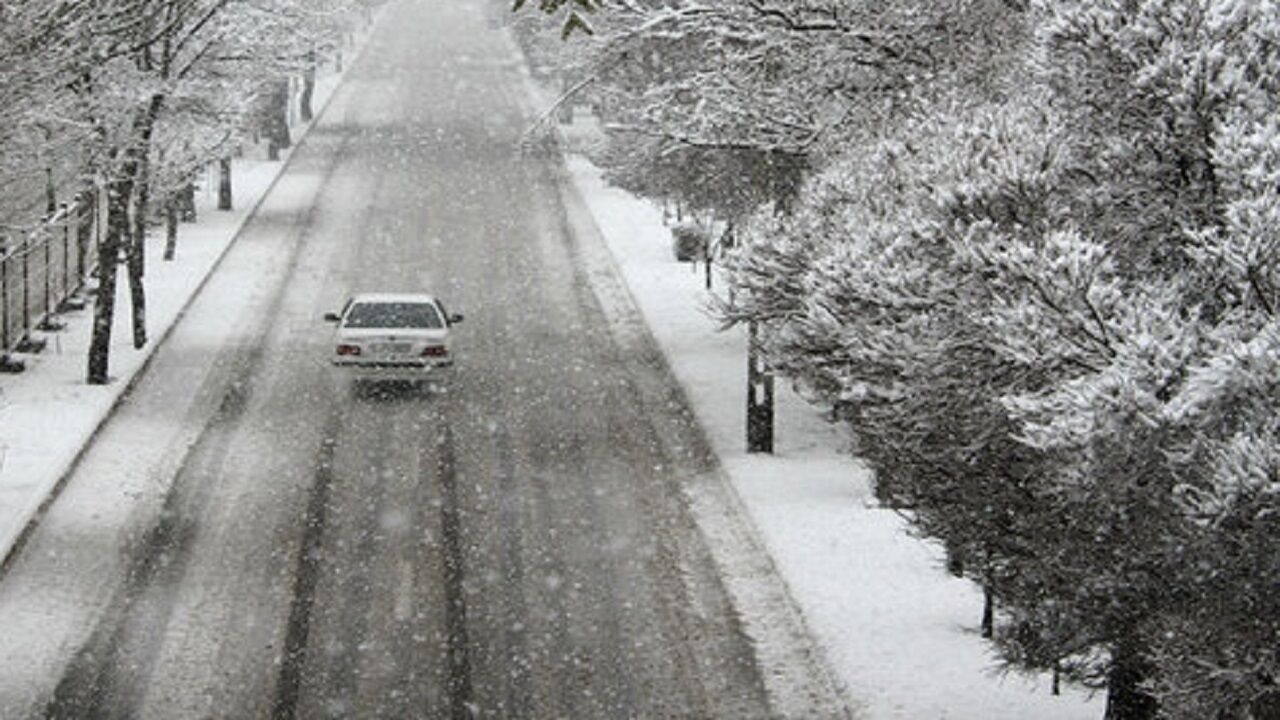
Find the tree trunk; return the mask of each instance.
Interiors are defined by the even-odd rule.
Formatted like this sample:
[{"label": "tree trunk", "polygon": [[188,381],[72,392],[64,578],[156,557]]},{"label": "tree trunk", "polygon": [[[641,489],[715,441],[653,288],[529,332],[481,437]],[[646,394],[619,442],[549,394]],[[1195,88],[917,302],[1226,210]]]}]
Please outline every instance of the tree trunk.
[{"label": "tree trunk", "polygon": [[746,439],[747,451],[751,453],[760,452],[773,453],[774,425],[774,393],[773,376],[761,353],[758,340],[758,323],[752,321],[748,327],[748,369],[747,378]]},{"label": "tree trunk", "polygon": [[138,141],[130,151],[130,161],[127,166],[128,176],[135,193],[130,199],[135,202],[131,235],[128,239],[127,266],[131,302],[132,342],[135,349],[141,349],[147,343],[146,318],[146,303],[144,282],[146,253],[147,216],[150,203],[150,147],[153,130],[164,103],[164,95],[153,95],[142,120],[137,126]]},{"label": "tree trunk", "polygon": [[117,270],[120,252],[128,233],[127,207],[129,194],[127,182],[116,182],[108,189],[108,214],[106,234],[99,246],[97,271],[99,283],[95,303],[93,329],[88,358],[87,379],[88,384],[102,385],[109,382],[109,359],[114,310]]},{"label": "tree trunk", "polygon": [[57,212],[58,208],[56,189],[55,187],[53,169],[46,166],[45,171],[46,178],[45,189],[46,213],[51,217]]},{"label": "tree trunk", "polygon": [[141,269],[142,263],[134,258],[132,253],[127,266],[129,271],[128,276],[130,289],[132,326],[133,333],[132,338],[134,349],[140,349],[145,346],[147,341],[146,320],[146,303],[144,281]]},{"label": "tree trunk", "polygon": [[81,192],[78,207],[79,213],[76,236],[76,261],[77,275],[75,279],[77,287],[83,287],[87,280],[87,271],[90,252],[96,230],[96,220],[98,212],[98,194],[95,188],[91,187]]},{"label": "tree trunk", "polygon": [[149,164],[145,158],[139,162],[136,184],[137,190],[132,232],[129,245],[128,260],[128,275],[132,314],[133,345],[136,350],[145,346],[147,340],[145,308],[146,304],[144,283],[146,254],[147,213],[150,199]]},{"label": "tree trunk", "polygon": [[991,639],[994,634],[994,603],[993,596],[990,590],[984,586],[983,590],[984,598],[984,603],[981,624],[981,634],[984,639]]},{"label": "tree trunk", "polygon": [[191,223],[197,221],[197,210],[195,200],[195,187],[194,183],[186,183],[179,192],[179,198],[180,222]]},{"label": "tree trunk", "polygon": [[163,257],[164,261],[172,261],[176,255],[176,245],[178,233],[179,218],[180,192],[171,194],[167,198],[165,204],[166,236],[166,242]]},{"label": "tree trunk", "polygon": [[135,117],[131,144],[124,151],[124,162],[117,177],[109,184],[107,232],[99,251],[99,292],[96,300],[93,332],[89,350],[87,380],[90,384],[105,384],[109,379],[109,359],[116,286],[117,263],[122,249],[127,251],[134,320],[133,344],[138,347],[145,343],[145,297],[142,279],[143,258],[130,238],[134,227],[130,222],[129,211],[135,189],[140,189],[139,182],[145,185],[152,133],[165,99],[163,95],[155,94]]},{"label": "tree trunk", "polygon": [[147,232],[147,215],[150,202],[149,169],[144,162],[135,183],[136,190],[131,241],[129,257],[132,263],[136,261],[138,267],[136,271],[139,277],[145,276],[145,243]]},{"label": "tree trunk", "polygon": [[963,552],[960,546],[952,542],[948,542],[944,541],[946,558],[946,566],[948,573],[956,577],[963,577],[966,565]]},{"label": "tree trunk", "polygon": [[1158,713],[1158,705],[1155,698],[1142,690],[1141,685],[1148,677],[1151,671],[1150,664],[1132,641],[1122,641],[1115,649],[1108,680],[1107,697],[1104,720],[1156,720]]},{"label": "tree trunk", "polygon": [[219,185],[218,204],[217,206],[219,210],[229,211],[233,209],[232,181],[231,168],[232,161],[230,157],[225,157],[219,160]]},{"label": "tree trunk", "polygon": [[279,160],[281,151],[290,147],[291,143],[288,120],[289,92],[289,84],[287,79],[275,82],[269,97],[267,115],[268,159],[274,161]]},{"label": "tree trunk", "polygon": [[145,346],[147,340],[145,310],[146,303],[144,282],[145,264],[144,246],[145,242],[145,221],[137,216],[143,214],[143,210],[140,206],[136,211],[132,237],[127,238],[128,245],[127,260],[127,274],[130,293],[132,329],[132,342],[135,349],[139,349]]},{"label": "tree trunk", "polygon": [[316,54],[313,50],[307,54],[307,64],[303,78],[303,87],[300,99],[300,118],[302,122],[310,122],[313,117],[312,103],[316,78]]}]

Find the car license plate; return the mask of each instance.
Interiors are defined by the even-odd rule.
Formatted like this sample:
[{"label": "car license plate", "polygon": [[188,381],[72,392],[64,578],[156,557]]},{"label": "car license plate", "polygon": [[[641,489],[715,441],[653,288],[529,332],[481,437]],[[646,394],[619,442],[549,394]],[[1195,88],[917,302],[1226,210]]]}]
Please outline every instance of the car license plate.
[{"label": "car license plate", "polygon": [[372,352],[377,355],[391,355],[407,353],[411,348],[410,344],[404,343],[376,343],[371,346]]}]

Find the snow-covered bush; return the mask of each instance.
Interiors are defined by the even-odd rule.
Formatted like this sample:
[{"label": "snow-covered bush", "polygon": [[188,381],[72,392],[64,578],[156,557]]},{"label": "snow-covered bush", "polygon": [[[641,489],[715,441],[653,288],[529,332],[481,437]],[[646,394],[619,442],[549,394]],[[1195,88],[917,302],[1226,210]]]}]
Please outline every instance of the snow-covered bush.
[{"label": "snow-covered bush", "polygon": [[676,260],[682,262],[696,261],[704,259],[707,255],[710,242],[708,230],[702,225],[696,222],[683,222],[672,226],[671,230],[673,254]]}]

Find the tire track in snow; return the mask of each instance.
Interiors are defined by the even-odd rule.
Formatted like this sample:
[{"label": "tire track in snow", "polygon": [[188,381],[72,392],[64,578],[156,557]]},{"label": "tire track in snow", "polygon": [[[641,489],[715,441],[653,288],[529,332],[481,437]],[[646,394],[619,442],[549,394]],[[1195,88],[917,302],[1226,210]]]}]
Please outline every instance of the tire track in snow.
[{"label": "tire track in snow", "polygon": [[335,453],[338,436],[341,430],[341,408],[336,404],[331,407],[317,456],[314,482],[304,520],[305,531],[299,557],[288,620],[281,666],[271,716],[275,720],[292,720],[296,715],[305,663],[312,611],[323,559],[321,552],[332,484]]},{"label": "tire track in snow", "polygon": [[461,536],[461,512],[458,495],[454,438],[450,425],[444,422],[437,437],[437,474],[443,490],[442,515],[442,546],[444,553],[445,604],[448,676],[447,692],[451,720],[470,720],[475,703],[472,683],[467,624],[467,609],[464,589],[465,569]]}]

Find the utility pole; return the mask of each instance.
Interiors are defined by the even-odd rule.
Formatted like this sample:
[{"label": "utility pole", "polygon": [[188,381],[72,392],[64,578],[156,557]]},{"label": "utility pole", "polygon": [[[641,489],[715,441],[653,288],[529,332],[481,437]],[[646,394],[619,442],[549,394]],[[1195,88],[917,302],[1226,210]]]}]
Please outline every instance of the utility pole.
[{"label": "utility pole", "polygon": [[772,373],[768,369],[758,345],[758,322],[753,320],[748,323],[748,355],[747,420],[747,452],[752,453],[762,452],[773,453],[774,409],[774,389]]}]

